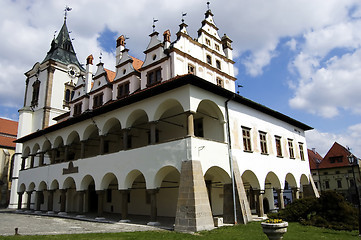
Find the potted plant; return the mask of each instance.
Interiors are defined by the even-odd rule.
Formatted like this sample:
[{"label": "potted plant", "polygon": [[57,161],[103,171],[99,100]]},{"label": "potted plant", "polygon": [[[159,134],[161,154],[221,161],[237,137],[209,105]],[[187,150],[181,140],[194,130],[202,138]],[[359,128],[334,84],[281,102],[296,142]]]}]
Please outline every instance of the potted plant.
[{"label": "potted plant", "polygon": [[286,222],[281,219],[269,219],[264,222],[261,223],[262,228],[264,233],[267,235],[268,239],[273,240],[278,240],[283,239],[283,235],[287,232],[288,222]]}]

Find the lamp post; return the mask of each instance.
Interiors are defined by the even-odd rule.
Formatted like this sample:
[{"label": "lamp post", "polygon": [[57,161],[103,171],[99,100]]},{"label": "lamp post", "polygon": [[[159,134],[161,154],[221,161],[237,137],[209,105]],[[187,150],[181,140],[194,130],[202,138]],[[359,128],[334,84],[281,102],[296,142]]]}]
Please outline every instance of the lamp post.
[{"label": "lamp post", "polygon": [[352,153],[349,157],[348,155],[348,160],[352,167],[353,176],[354,180],[356,193],[357,197],[358,211],[359,211],[358,213],[359,231],[359,236],[361,236],[361,213],[360,198],[358,189],[357,184],[356,178],[355,177],[354,166],[357,166],[359,173],[359,168],[358,164],[357,159]]}]

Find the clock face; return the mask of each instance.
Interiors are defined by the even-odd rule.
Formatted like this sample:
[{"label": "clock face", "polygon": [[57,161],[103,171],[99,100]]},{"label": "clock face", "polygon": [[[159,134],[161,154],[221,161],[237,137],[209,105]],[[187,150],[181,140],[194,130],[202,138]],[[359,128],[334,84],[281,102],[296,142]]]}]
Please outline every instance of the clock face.
[{"label": "clock face", "polygon": [[69,76],[72,78],[78,77],[80,72],[79,68],[75,65],[71,64],[67,66],[68,70],[68,72],[67,70]]}]

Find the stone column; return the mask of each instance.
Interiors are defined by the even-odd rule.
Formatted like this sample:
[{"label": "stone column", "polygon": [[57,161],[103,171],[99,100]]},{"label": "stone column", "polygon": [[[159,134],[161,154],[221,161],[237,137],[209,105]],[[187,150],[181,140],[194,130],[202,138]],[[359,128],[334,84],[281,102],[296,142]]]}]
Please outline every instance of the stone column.
[{"label": "stone column", "polygon": [[99,190],[97,191],[96,191],[98,198],[98,209],[97,214],[98,216],[96,217],[100,218],[103,217],[103,211],[104,195],[105,191],[103,190]]},{"label": "stone column", "polygon": [[56,153],[57,149],[55,148],[51,150],[51,164],[54,164],[55,163]]},{"label": "stone column", "polygon": [[40,202],[41,198],[42,191],[36,191],[36,202],[35,211],[40,211],[41,201]]},{"label": "stone column", "polygon": [[48,190],[48,204],[47,209],[49,213],[53,211],[53,204],[54,194],[54,190]]},{"label": "stone column", "polygon": [[175,223],[175,231],[184,232],[194,232],[213,229],[214,225],[212,214],[202,170],[201,161],[190,160],[188,161],[183,161],[181,169],[179,190]]},{"label": "stone column", "polygon": [[35,155],[30,155],[30,168],[33,168],[34,167]]},{"label": "stone column", "polygon": [[41,152],[40,154],[39,152],[39,166],[43,166],[44,164],[44,162],[45,152]]},{"label": "stone column", "polygon": [[21,169],[22,170],[24,170],[26,165],[26,161],[27,157],[20,157],[22,158]]},{"label": "stone column", "polygon": [[31,205],[31,199],[32,191],[27,191],[27,198],[28,196],[27,203],[27,208],[25,209],[30,210],[32,209],[30,209]]},{"label": "stone column", "polygon": [[66,214],[66,197],[67,189],[60,189],[61,196],[60,209],[60,213],[58,214]]},{"label": "stone column", "polygon": [[151,209],[150,222],[149,221],[148,225],[159,225],[159,223],[157,223],[157,194],[159,191],[159,189],[150,189],[146,191],[148,192],[146,193],[150,194],[151,205]]},{"label": "stone column", "polygon": [[155,144],[156,142],[156,122],[151,122],[150,125],[150,144]]},{"label": "stone column", "polygon": [[98,136],[100,137],[99,150],[99,155],[103,155],[104,153],[104,140],[105,136],[104,135],[100,135],[102,136]]},{"label": "stone column", "polygon": [[84,205],[85,191],[78,191],[79,198],[79,202],[78,204],[79,208],[78,210],[79,214],[84,214]]},{"label": "stone column", "polygon": [[121,220],[122,218],[121,222],[131,222],[128,219],[128,195],[130,192],[130,190],[120,190],[121,194],[121,213],[122,215]]},{"label": "stone column", "polygon": [[264,213],[263,198],[264,190],[254,190],[254,191],[256,195],[257,201],[256,205],[256,209],[258,217],[264,217]]},{"label": "stone column", "polygon": [[187,112],[187,136],[194,136],[194,114],[191,112]]},{"label": "stone column", "polygon": [[66,145],[64,148],[64,162],[67,162],[69,160],[68,157],[69,147],[71,146]]},{"label": "stone column", "polygon": [[21,210],[22,208],[22,200],[24,192],[18,192],[18,208],[16,209]]},{"label": "stone column", "polygon": [[126,150],[128,149],[128,134],[129,130],[127,129],[123,129],[123,149]]},{"label": "stone column", "polygon": [[284,201],[284,196],[283,194],[284,190],[282,189],[276,189],[276,190],[278,197],[278,205],[279,209],[283,209],[285,208]]},{"label": "stone column", "polygon": [[81,146],[80,154],[80,158],[83,159],[85,158],[85,146],[86,148],[85,144],[86,146],[86,141],[84,140],[80,142]]},{"label": "stone column", "polygon": [[299,199],[299,188],[295,187],[293,188],[292,189],[292,201],[297,200],[295,199]]}]

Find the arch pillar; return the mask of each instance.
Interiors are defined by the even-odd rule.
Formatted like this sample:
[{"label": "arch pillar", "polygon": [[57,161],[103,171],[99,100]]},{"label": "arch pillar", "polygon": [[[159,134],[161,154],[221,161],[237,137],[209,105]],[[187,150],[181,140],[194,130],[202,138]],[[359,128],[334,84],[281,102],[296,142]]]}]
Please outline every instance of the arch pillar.
[{"label": "arch pillar", "polygon": [[69,147],[71,146],[67,145],[64,147],[64,162],[67,162],[69,159]]},{"label": "arch pillar", "polygon": [[30,168],[33,168],[34,167],[35,155],[36,154],[29,155],[30,157]]},{"label": "arch pillar", "polygon": [[300,198],[299,193],[299,188],[298,187],[294,187],[293,189],[292,187],[292,201],[296,200],[294,199],[299,199]]},{"label": "arch pillar", "polygon": [[51,149],[51,164],[54,164],[55,163],[56,153],[57,149],[56,148],[52,148],[54,149]]},{"label": "arch pillar", "polygon": [[148,189],[147,192],[149,195],[150,193],[151,207],[150,222],[146,225],[159,225],[159,223],[157,221],[157,194],[159,191],[159,189]]},{"label": "arch pillar", "polygon": [[194,112],[193,112],[190,111],[186,113],[187,119],[187,136],[194,136]]},{"label": "arch pillar", "polygon": [[130,190],[120,190],[121,196],[121,222],[131,222],[128,219],[128,196],[130,192]]},{"label": "arch pillar", "polygon": [[105,150],[104,146],[104,142],[105,136],[104,135],[100,135],[99,138],[100,138],[99,149],[99,155],[103,155],[104,153],[104,148]]},{"label": "arch pillar", "polygon": [[26,209],[28,210],[32,210],[30,209],[31,205],[31,196],[33,191],[27,191],[27,205]]},{"label": "arch pillar", "polygon": [[284,201],[284,190],[282,189],[276,189],[277,194],[278,198],[278,201],[279,209],[283,209],[285,208]]},{"label": "arch pillar", "polygon": [[123,136],[123,149],[126,150],[129,148],[128,146],[129,130],[130,129],[124,129],[122,130]]},{"label": "arch pillar", "polygon": [[21,170],[24,170],[25,169],[26,161],[27,157],[21,157],[22,161],[21,166]]},{"label": "arch pillar", "polygon": [[43,166],[44,164],[44,162],[45,152],[40,152],[39,155],[39,166]]},{"label": "arch pillar", "polygon": [[24,192],[18,192],[18,205],[17,209],[20,210],[22,209],[22,201]]},{"label": "arch pillar", "polygon": [[150,144],[152,145],[156,143],[156,122],[150,122]]},{"label": "arch pillar", "polygon": [[256,209],[258,217],[264,217],[264,213],[263,198],[264,190],[254,190],[254,192],[256,196],[257,201],[256,204]]}]

